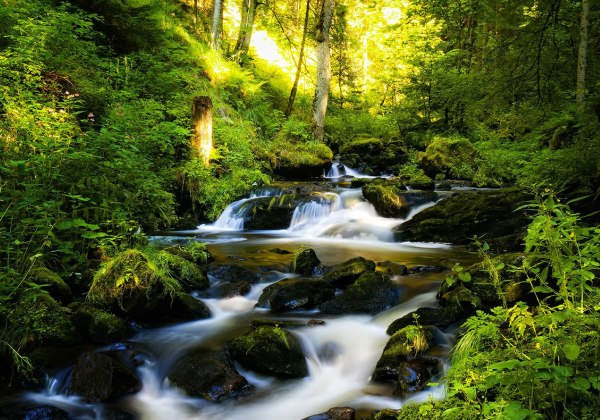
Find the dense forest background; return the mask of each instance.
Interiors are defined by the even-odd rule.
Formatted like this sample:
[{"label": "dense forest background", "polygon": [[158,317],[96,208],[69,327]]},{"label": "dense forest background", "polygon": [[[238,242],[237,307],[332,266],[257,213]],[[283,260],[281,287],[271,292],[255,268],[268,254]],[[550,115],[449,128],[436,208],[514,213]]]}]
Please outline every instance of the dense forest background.
[{"label": "dense forest background", "polygon": [[[597,207],[600,183],[600,8],[597,0],[410,0],[240,0],[108,0],[104,1],[0,0],[0,335],[0,349],[13,366],[0,369],[0,375],[31,368],[23,354],[55,334],[46,309],[23,314],[14,308],[38,305],[48,280],[39,278],[42,267],[76,283],[83,283],[90,259],[105,258],[147,242],[147,235],[160,229],[193,227],[203,220],[214,220],[228,204],[281,175],[293,178],[316,175],[338,154],[349,165],[371,174],[388,173],[417,185],[457,178],[485,188],[512,185],[533,193],[558,193],[565,198],[587,197],[582,211],[589,213]],[[214,144],[208,165],[190,148],[192,99],[207,95],[213,103]],[[556,407],[556,400],[536,406],[530,393],[522,388],[514,398],[523,404],[524,416]],[[457,399],[479,416],[482,386]],[[598,383],[586,377],[581,390],[597,393]],[[598,371],[597,348],[588,361]],[[594,415],[584,407],[572,408],[582,415]],[[567,390],[560,388],[561,398],[567,399]],[[324,42],[332,58],[324,57]]]}]

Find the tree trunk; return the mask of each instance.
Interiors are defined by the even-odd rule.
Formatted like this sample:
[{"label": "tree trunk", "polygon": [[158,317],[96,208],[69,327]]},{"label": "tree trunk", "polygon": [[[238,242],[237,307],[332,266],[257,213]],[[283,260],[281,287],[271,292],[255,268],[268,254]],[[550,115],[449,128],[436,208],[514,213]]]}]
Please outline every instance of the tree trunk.
[{"label": "tree trunk", "polygon": [[588,31],[589,9],[589,0],[582,0],[582,7],[580,25],[580,33],[577,68],[576,99],[577,104],[582,107],[585,97],[585,77],[587,58]]},{"label": "tree trunk", "polygon": [[292,113],[299,82],[304,57],[304,53],[306,41],[308,27],[310,8],[310,0],[307,0],[306,7],[303,32],[297,68],[294,82],[293,87],[290,93],[288,104],[285,114],[285,117],[288,118]]},{"label": "tree trunk", "polygon": [[225,0],[213,0],[213,14],[211,34],[211,40],[212,46],[215,50],[219,49],[219,42],[223,13],[222,15],[223,1]]},{"label": "tree trunk", "polygon": [[241,51],[245,37],[245,32],[247,31],[248,21],[248,13],[250,5],[251,0],[242,0],[242,8],[241,13],[240,28],[238,37],[235,48],[235,52],[237,55]]},{"label": "tree trunk", "polygon": [[194,0],[193,12],[194,14],[193,20],[194,26],[194,30],[196,33],[197,29],[198,13],[198,0]]},{"label": "tree trunk", "polygon": [[192,108],[192,124],[193,136],[191,142],[192,149],[195,156],[201,159],[208,166],[213,145],[212,109],[212,100],[207,96],[199,96],[194,98]]},{"label": "tree trunk", "polygon": [[241,51],[241,55],[247,55],[248,53],[251,41],[257,8],[258,4],[257,0],[249,0],[249,8],[247,21],[247,25],[242,45]]},{"label": "tree trunk", "polygon": [[335,0],[323,0],[322,7],[317,28],[317,78],[312,110],[312,117],[313,133],[316,139],[323,142],[326,113],[329,95],[331,76],[331,57],[329,33],[333,18],[335,4]]}]

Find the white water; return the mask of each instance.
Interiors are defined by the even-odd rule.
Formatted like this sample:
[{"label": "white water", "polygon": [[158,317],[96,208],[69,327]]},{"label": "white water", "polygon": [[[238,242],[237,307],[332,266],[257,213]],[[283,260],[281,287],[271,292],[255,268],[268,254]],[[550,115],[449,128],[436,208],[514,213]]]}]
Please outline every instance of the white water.
[{"label": "white water", "polygon": [[329,170],[323,173],[323,177],[327,179],[336,179],[345,177],[364,178],[370,179],[377,178],[386,178],[390,176],[386,175],[373,176],[364,174],[339,162],[340,161],[335,161]]},{"label": "white water", "polygon": [[257,199],[268,197],[275,197],[280,195],[280,191],[265,189],[252,193],[250,197],[236,201],[229,205],[225,209],[216,221],[212,224],[199,226],[198,230],[242,230],[244,227],[244,221],[252,207],[245,204]]}]

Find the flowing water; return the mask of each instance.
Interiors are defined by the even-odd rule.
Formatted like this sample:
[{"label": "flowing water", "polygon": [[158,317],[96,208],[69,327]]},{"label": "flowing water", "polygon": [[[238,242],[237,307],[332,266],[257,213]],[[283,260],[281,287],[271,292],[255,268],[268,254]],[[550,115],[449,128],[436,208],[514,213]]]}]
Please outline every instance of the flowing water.
[{"label": "flowing water", "polygon": [[[367,411],[385,408],[400,408],[406,401],[393,396],[390,387],[370,383],[369,379],[388,339],[386,329],[392,321],[418,308],[435,304],[435,291],[444,273],[426,272],[392,277],[400,292],[401,301],[396,307],[375,316],[361,315],[327,316],[315,311],[299,311],[284,315],[276,315],[255,306],[263,288],[281,279],[296,276],[288,271],[291,255],[271,252],[273,248],[295,249],[299,245],[312,246],[325,266],[336,264],[358,255],[376,261],[391,261],[409,266],[451,266],[458,261],[473,261],[473,256],[460,249],[441,244],[393,243],[392,228],[406,220],[379,217],[371,204],[363,199],[360,190],[333,187],[310,199],[297,204],[288,229],[256,232],[244,230],[244,222],[250,213],[253,200],[280,195],[281,191],[274,189],[259,191],[230,205],[214,224],[199,226],[197,230],[171,233],[153,238],[157,242],[186,242],[191,239],[206,242],[216,259],[215,264],[238,264],[259,273],[262,280],[245,296],[218,299],[198,296],[210,307],[212,318],[140,331],[126,343],[116,344],[113,348],[124,349],[139,360],[138,374],[143,384],[142,391],[119,402],[118,407],[142,419],[170,420],[181,419],[260,419],[297,420],[339,406],[348,406]],[[187,350],[198,346],[213,349],[221,348],[227,341],[250,330],[250,323],[257,318],[296,320],[325,319],[325,325],[290,329],[300,340],[309,368],[309,375],[304,379],[282,380],[260,375],[237,366],[238,370],[255,388],[247,397],[217,403],[189,397],[168,383],[167,374],[171,365]],[[26,399],[40,404],[61,407],[76,418],[91,419],[109,418],[113,407],[85,403],[76,397],[63,395],[69,372],[68,368],[52,373],[44,390],[27,394]],[[435,387],[413,395],[407,400],[425,400],[443,396],[442,388]],[[439,332],[446,351],[452,343],[452,335]],[[436,204],[431,201],[410,210],[407,219],[424,208]],[[344,168],[346,176],[352,174],[350,168]],[[219,280],[210,277],[212,285]]]}]

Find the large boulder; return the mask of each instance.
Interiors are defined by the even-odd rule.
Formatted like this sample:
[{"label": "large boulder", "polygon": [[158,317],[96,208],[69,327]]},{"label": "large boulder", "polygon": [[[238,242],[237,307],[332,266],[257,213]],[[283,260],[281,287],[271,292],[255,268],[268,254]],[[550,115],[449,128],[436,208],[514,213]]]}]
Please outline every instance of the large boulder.
[{"label": "large boulder", "polygon": [[106,344],[118,341],[128,337],[131,333],[131,329],[125,321],[114,315],[98,309],[88,304],[76,302],[68,306],[73,311],[72,319],[80,335],[95,343],[102,344]]},{"label": "large boulder", "polygon": [[257,306],[270,308],[272,312],[278,313],[301,309],[308,309],[313,308],[326,301],[332,299],[335,295],[335,291],[329,284],[324,281],[312,279],[303,279],[293,278],[291,279],[284,279],[265,288],[258,302]]},{"label": "large boulder", "polygon": [[524,211],[516,210],[530,199],[528,195],[516,189],[473,191],[457,193],[443,200],[435,205],[420,212],[411,219],[395,228],[396,240],[401,241],[432,242],[449,243],[461,245],[471,244],[475,236],[489,242],[491,247],[500,238],[512,237],[513,241],[503,241],[503,246],[513,248],[520,247],[520,239],[529,221]]},{"label": "large boulder", "polygon": [[375,208],[380,216],[389,217],[405,218],[413,207],[433,201],[437,200],[437,194],[432,191],[405,191],[403,185],[393,184],[382,182],[376,182],[365,185],[362,189],[363,195]]},{"label": "large boulder", "polygon": [[389,278],[381,273],[375,272],[366,272],[359,277],[343,294],[331,300],[320,305],[319,307],[322,312],[328,314],[364,313],[373,315],[390,308],[398,302],[398,292],[396,288]]},{"label": "large boulder", "polygon": [[330,409],[326,412],[310,416],[302,420],[355,420],[355,409],[348,407],[336,407]]},{"label": "large boulder", "polygon": [[88,295],[88,300],[95,304],[108,309],[112,312],[118,313],[140,321],[154,321],[166,318],[194,319],[208,316],[208,310],[203,303],[198,301],[192,302],[183,292],[183,288],[178,279],[166,274],[152,258],[152,256],[137,250],[127,250],[107,262],[96,274]]},{"label": "large boulder", "polygon": [[359,135],[352,140],[342,145],[339,150],[340,159],[350,167],[357,168],[368,174],[378,174],[388,170],[393,170],[406,161],[407,157],[406,153],[403,151],[401,143],[396,141],[385,141],[365,135]]},{"label": "large boulder", "polygon": [[323,280],[332,286],[338,288],[345,288],[355,282],[363,273],[375,271],[375,263],[362,257],[356,257],[335,266],[334,266],[323,276]]},{"label": "large boulder", "polygon": [[418,154],[418,157],[420,165],[428,176],[434,177],[438,174],[443,174],[446,178],[461,179],[472,179],[473,175],[477,168],[479,153],[470,141],[461,137],[435,137],[432,142],[428,145],[425,151]]},{"label": "large boulder", "polygon": [[141,383],[133,371],[133,370],[121,363],[117,358],[110,354],[91,352],[82,354],[78,359],[73,369],[70,383],[68,387],[68,393],[78,395],[90,402],[96,402],[117,399],[126,395],[138,392],[141,388]]},{"label": "large boulder", "polygon": [[172,367],[168,376],[171,383],[182,389],[190,396],[203,398],[210,401],[220,401],[234,396],[250,388],[247,380],[237,372],[231,361],[225,352],[219,351],[194,350],[179,359]]},{"label": "large boulder", "polygon": [[290,179],[302,179],[313,178],[321,176],[326,168],[331,165],[333,158],[333,153],[324,143],[316,143],[286,142],[284,147],[277,147],[276,154],[276,158],[275,173]]},{"label": "large boulder", "polygon": [[459,305],[453,304],[452,305],[433,307],[422,307],[392,322],[387,329],[387,334],[392,335],[404,328],[412,325],[435,326],[441,329],[446,328],[452,324],[466,318],[471,313],[467,308],[463,308]]},{"label": "large boulder", "polygon": [[73,299],[73,294],[70,287],[55,273],[44,267],[34,267],[29,274],[29,281],[39,286],[41,286],[56,300],[64,304],[68,303]]},{"label": "large boulder", "polygon": [[279,197],[262,197],[251,200],[246,204],[249,208],[246,211],[246,215],[244,221],[244,228],[248,230],[279,230],[289,228],[297,201],[293,195],[283,195]]},{"label": "large boulder", "polygon": [[209,267],[208,274],[223,282],[233,283],[236,282],[246,282],[252,284],[260,282],[261,278],[260,275],[240,265],[231,264],[229,265],[212,265]]},{"label": "large boulder", "polygon": [[306,247],[301,247],[295,251],[293,257],[292,262],[290,267],[290,271],[306,276],[310,276],[314,274],[315,269],[320,265],[320,261],[318,258],[314,249]]},{"label": "large boulder", "polygon": [[173,247],[170,252],[158,252],[154,259],[158,263],[159,267],[165,270],[169,276],[176,280],[182,287],[186,291],[190,292],[192,291],[203,290],[209,287],[209,281],[205,273],[196,263],[192,262],[181,256],[173,254]]},{"label": "large boulder", "polygon": [[247,368],[265,374],[285,378],[295,378],[307,376],[308,372],[306,361],[299,341],[294,335],[283,329],[276,327],[268,327],[264,326],[257,329],[245,335],[238,337],[229,343],[227,347],[233,358]]}]

